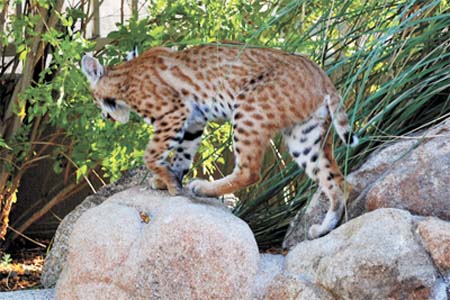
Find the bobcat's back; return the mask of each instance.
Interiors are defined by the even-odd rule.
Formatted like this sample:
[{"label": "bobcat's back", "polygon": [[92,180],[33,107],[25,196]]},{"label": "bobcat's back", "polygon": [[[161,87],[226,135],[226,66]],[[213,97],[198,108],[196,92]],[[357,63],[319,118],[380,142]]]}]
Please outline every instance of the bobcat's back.
[{"label": "bobcat's back", "polygon": [[336,90],[326,74],[316,65],[305,57],[271,49],[245,48],[230,46],[197,46],[177,53],[165,48],[151,49],[135,59],[120,66],[114,70],[128,70],[129,74],[120,84],[131,90],[131,106],[139,112],[146,114],[150,102],[153,109],[165,111],[164,106],[170,105],[170,97],[176,98],[180,95],[185,106],[192,102],[201,105],[209,119],[231,119],[235,106],[243,106],[243,110],[250,113],[256,113],[267,119],[266,125],[274,130],[286,127],[305,119],[323,103],[325,95],[336,95]]}]

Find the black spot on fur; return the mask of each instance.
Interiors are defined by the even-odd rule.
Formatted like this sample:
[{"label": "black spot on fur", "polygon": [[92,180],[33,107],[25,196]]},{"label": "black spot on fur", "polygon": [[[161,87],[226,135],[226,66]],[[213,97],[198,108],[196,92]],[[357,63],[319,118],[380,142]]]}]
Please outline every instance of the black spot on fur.
[{"label": "black spot on fur", "polygon": [[313,168],[312,172],[314,176],[318,174],[320,170],[320,169],[316,167],[317,168]]},{"label": "black spot on fur", "polygon": [[310,154],[308,153],[312,150],[310,149],[312,148],[308,147],[303,150],[303,154],[305,155]]},{"label": "black spot on fur", "polygon": [[300,154],[300,153],[295,151],[291,154],[296,158],[298,158]]},{"label": "black spot on fur", "polygon": [[190,160],[191,160],[191,155],[188,153],[184,153],[184,155],[185,159]]},{"label": "black spot on fur", "polygon": [[313,124],[303,129],[302,132],[303,134],[307,134],[311,132],[313,130],[319,125],[316,123],[317,124]]},{"label": "black spot on fur", "polygon": [[305,163],[304,161],[301,165],[303,169],[306,169],[307,165],[306,161]]},{"label": "black spot on fur", "polygon": [[177,148],[177,152],[182,153],[184,151],[183,148]]},{"label": "black spot on fur", "polygon": [[303,137],[301,137],[299,141],[301,142],[299,143],[305,143],[307,141],[307,137],[305,136]]},{"label": "black spot on fur", "polygon": [[321,139],[322,141],[322,136],[320,136],[314,141],[314,145],[315,145],[319,143],[320,143]]},{"label": "black spot on fur", "polygon": [[317,161],[318,157],[318,154],[316,153],[314,154],[313,154],[311,158],[311,162],[313,162]]}]

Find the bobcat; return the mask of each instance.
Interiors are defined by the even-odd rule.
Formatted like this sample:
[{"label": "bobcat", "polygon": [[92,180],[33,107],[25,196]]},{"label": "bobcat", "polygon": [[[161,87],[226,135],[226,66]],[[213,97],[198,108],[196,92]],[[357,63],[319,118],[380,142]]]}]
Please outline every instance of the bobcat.
[{"label": "bobcat", "polygon": [[[309,233],[310,238],[317,238],[334,229],[342,216],[345,199],[344,179],[332,154],[331,135],[327,131],[332,121],[340,138],[354,146],[358,141],[355,135],[350,136],[349,122],[341,103],[341,98],[325,72],[308,58],[273,49],[249,48],[230,44],[197,46],[181,51],[176,51],[161,47],[153,48],[130,60],[111,67],[102,66],[96,58],[86,55],[82,58],[82,69],[88,79],[97,106],[101,108],[103,116],[124,123],[128,121],[130,109],[136,112],[154,127],[154,134],[145,151],[144,160],[147,166],[154,174],[150,183],[153,189],[167,189],[172,196],[182,191],[182,180],[189,168],[207,121],[231,121],[234,129],[235,168],[231,174],[213,182],[195,180],[189,183],[188,189],[197,196],[217,196],[236,191],[258,181],[262,157],[269,140],[281,130],[292,157],[320,187],[330,201],[330,207],[322,223],[311,226]],[[170,163],[166,159],[171,151],[175,152]]]}]

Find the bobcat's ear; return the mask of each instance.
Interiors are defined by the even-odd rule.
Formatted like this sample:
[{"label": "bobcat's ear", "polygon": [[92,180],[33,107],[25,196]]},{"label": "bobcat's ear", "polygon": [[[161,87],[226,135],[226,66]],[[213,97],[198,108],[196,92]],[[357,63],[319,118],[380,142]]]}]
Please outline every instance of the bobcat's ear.
[{"label": "bobcat's ear", "polygon": [[84,55],[81,62],[82,68],[83,73],[84,73],[90,82],[91,84],[95,84],[98,80],[98,79],[104,75],[104,67],[101,65],[97,59],[89,55]]}]

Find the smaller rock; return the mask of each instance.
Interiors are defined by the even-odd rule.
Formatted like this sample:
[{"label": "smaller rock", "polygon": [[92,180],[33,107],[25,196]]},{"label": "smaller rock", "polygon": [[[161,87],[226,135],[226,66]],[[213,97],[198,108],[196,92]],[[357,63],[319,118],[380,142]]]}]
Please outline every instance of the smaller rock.
[{"label": "smaller rock", "polygon": [[335,298],[326,291],[311,283],[306,280],[294,275],[290,274],[279,274],[273,280],[268,287],[264,300],[335,300]]},{"label": "smaller rock", "polygon": [[437,218],[430,217],[418,223],[417,230],[421,237],[424,245],[427,250],[430,254],[434,262],[441,272],[446,273],[450,273],[450,222],[446,222]]},{"label": "smaller rock", "polygon": [[397,209],[380,209],[356,218],[342,225],[324,237],[311,241],[305,241],[294,247],[286,257],[286,271],[290,273],[304,276],[309,280],[333,293],[338,299],[367,300],[388,299],[392,300],[415,299],[427,299],[433,292],[436,282],[439,277],[430,258],[413,233],[413,217],[409,212]]}]

